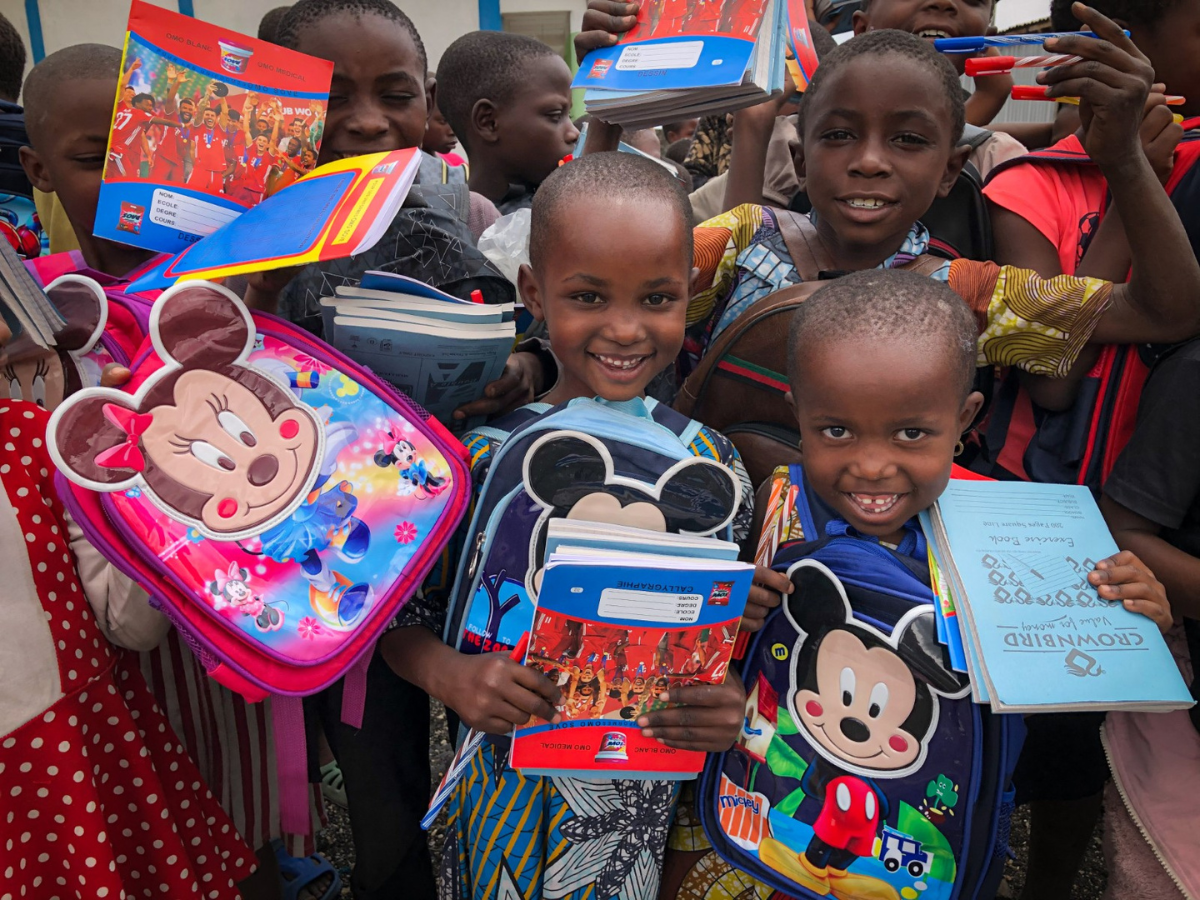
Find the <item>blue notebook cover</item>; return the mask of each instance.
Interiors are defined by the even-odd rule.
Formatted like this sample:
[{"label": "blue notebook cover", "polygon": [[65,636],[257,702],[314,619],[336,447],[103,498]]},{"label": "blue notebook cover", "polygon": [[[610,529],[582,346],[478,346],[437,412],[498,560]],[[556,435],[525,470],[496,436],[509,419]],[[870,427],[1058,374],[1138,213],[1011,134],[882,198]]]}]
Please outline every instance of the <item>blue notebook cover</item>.
[{"label": "blue notebook cover", "polygon": [[968,652],[977,651],[993,706],[1006,711],[1034,711],[1042,709],[1182,708],[1193,701],[1157,626],[1150,619],[1102,599],[1086,579],[1098,561],[1119,551],[1087,487],[1008,482],[951,481],[935,507],[947,546],[937,548],[961,589],[954,594],[969,631]]}]

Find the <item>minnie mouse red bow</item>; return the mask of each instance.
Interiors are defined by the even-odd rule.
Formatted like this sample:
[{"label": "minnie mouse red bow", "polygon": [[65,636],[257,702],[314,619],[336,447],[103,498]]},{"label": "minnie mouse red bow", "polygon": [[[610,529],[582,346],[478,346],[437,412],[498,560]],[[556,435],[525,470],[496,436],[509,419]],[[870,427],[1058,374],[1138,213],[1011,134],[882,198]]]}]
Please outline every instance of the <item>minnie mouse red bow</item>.
[{"label": "minnie mouse red bow", "polygon": [[110,448],[97,455],[95,459],[97,465],[107,468],[125,468],[140,472],[144,471],[145,459],[138,445],[140,436],[146,432],[154,420],[151,414],[138,414],[128,409],[108,402],[102,409],[104,416],[126,434],[125,442]]}]

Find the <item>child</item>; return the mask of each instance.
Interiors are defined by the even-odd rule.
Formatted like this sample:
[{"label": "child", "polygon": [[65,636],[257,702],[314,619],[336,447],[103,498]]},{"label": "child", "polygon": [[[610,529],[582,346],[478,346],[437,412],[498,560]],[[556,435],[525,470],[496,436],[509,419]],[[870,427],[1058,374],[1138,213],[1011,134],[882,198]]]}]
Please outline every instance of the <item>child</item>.
[{"label": "child", "polygon": [[428,81],[427,91],[432,89],[434,99],[428,120],[426,132],[422,147],[425,152],[435,154],[452,166],[464,166],[465,160],[454,152],[459,140],[438,106],[436,95],[436,73],[431,72]]},{"label": "child", "polygon": [[[121,58],[120,50],[103,45],[87,44],[69,47],[50,55],[30,71],[25,90],[31,146],[22,150],[22,162],[33,184],[43,191],[56,193],[80,243],[80,256],[45,260],[56,271],[79,271],[117,291],[158,256],[153,252],[93,237],[92,233]],[[263,865],[256,877],[279,889],[270,842],[283,836],[278,815],[278,786],[268,703],[252,705],[206,676],[203,667],[175,632],[171,632],[158,649],[142,656],[145,674],[170,722],[201,769],[205,779],[232,816],[240,833],[262,851]],[[291,844],[297,853],[312,853],[312,837]],[[244,791],[242,786],[253,784],[263,792],[260,798]],[[325,887],[313,895],[320,899],[333,878],[326,876]]]},{"label": "child", "polygon": [[[605,153],[573,161],[549,177],[533,201],[529,265],[520,269],[520,292],[534,316],[545,323],[561,370],[558,385],[528,412],[540,414],[577,396],[624,402],[642,397],[649,381],[673,361],[682,342],[691,271],[689,213],[683,188],[654,162],[629,154]],[[532,900],[544,897],[648,900],[657,896],[658,874],[676,792],[674,782],[584,782],[569,778],[527,777],[504,768],[500,748],[489,742],[479,752],[472,772],[452,797],[442,887],[452,897],[520,896]],[[464,655],[439,640],[442,610],[432,604],[403,616],[401,625],[383,638],[383,652],[396,668],[456,711],[466,724],[502,736],[531,715],[553,720],[560,690],[549,679],[496,653]],[[742,687],[733,677],[724,684],[670,689],[666,698],[680,706],[643,715],[638,720],[645,734],[677,748],[720,750],[730,746],[741,718]],[[743,485],[743,503],[733,527],[739,540],[746,536],[749,485],[735,451],[723,437],[703,428],[690,450],[731,467]],[[467,439],[478,482],[500,444],[502,424]],[[770,592],[788,588],[778,574],[760,569],[752,598],[761,611],[771,603]],[[522,810],[522,825],[509,837],[516,819],[497,814],[502,808]],[[470,811],[496,807],[496,816],[476,817]]]},{"label": "child", "polygon": [[481,31],[464,35],[446,49],[439,65],[438,104],[465,149],[470,162],[470,187],[493,201],[503,215],[530,206],[538,186],[572,152],[579,134],[571,120],[571,73],[559,55],[543,42],[521,35]]},{"label": "child", "polygon": [[21,256],[38,256],[42,249],[42,242],[34,223],[35,208],[32,188],[19,162],[19,148],[28,144],[22,108],[17,101],[20,95],[26,60],[26,51],[19,33],[8,19],[0,14],[0,208],[8,222],[0,225],[0,237],[7,238]]},{"label": "child", "polygon": [[[8,896],[166,897],[199,896],[233,899],[241,896],[235,884],[253,871],[254,859],[167,724],[138,671],[136,659],[118,648],[150,649],[164,636],[170,623],[150,608],[145,592],[105,562],[66,512],[53,487],[54,466],[44,442],[48,413],[31,402],[0,401],[0,425],[7,440],[0,452],[0,492],[7,502],[0,516],[0,562],[6,582],[0,603],[5,625],[0,637],[0,769],[5,774],[4,817],[0,819],[0,845],[5,846],[2,884]],[[11,311],[0,299],[0,346],[20,347],[22,335],[13,340]],[[41,352],[30,342],[24,342],[34,358]]]},{"label": "child", "polygon": [[[1200,657],[1197,627],[1200,611],[1200,470],[1197,460],[1200,414],[1196,385],[1200,382],[1200,342],[1192,342],[1173,351],[1156,365],[1143,391],[1135,430],[1105,484],[1100,506],[1119,546],[1139,554],[1160,578],[1172,601],[1172,609],[1183,621],[1167,635],[1189,680]],[[1105,853],[1108,865],[1107,898],[1136,896],[1150,900],[1165,900],[1200,893],[1200,875],[1194,850],[1198,816],[1194,800],[1200,787],[1200,738],[1195,710],[1160,714],[1110,713],[1103,729],[1114,781],[1105,788]]]},{"label": "child", "polygon": [[[805,479],[812,491],[850,527],[846,534],[898,548],[914,543],[903,539],[916,526],[916,514],[934,504],[948,483],[954,458],[984,399],[973,387],[977,329],[974,314],[953,291],[931,279],[907,272],[867,271],[844,276],[816,293],[795,312],[789,334],[789,396],[798,421]],[[1122,600],[1128,610],[1148,615],[1161,625],[1171,617],[1164,589],[1135,554],[1127,550],[1100,562],[1088,578],[1105,600]],[[780,520],[778,508],[766,508],[766,497],[787,495],[790,482],[789,467],[780,467],[760,490],[762,532],[775,529],[782,541],[814,540],[825,535],[804,535],[797,517]],[[701,883],[712,860],[692,868]],[[913,558],[916,566],[928,565],[924,553]]]}]

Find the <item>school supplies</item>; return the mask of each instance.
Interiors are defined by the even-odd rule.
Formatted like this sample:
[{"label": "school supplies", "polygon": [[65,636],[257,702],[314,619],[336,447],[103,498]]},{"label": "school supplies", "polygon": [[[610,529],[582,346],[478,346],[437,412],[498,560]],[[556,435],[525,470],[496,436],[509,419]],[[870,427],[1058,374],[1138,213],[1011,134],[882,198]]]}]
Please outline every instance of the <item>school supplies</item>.
[{"label": "school supplies", "polygon": [[813,494],[799,465],[772,485],[795,495],[794,512],[808,540],[783,543],[772,567],[788,574],[794,589],[754,635],[741,672],[748,694],[741,734],[730,751],[710,755],[696,792],[696,810],[715,851],[729,864],[784,895],[794,897],[894,898],[914,894],[933,900],[992,898],[1004,870],[1003,838],[1012,812],[1011,776],[1024,732],[1018,717],[996,715],[970,702],[965,675],[954,672],[935,634],[934,595],[923,578],[924,541],[911,529],[896,550],[846,532],[842,521]]},{"label": "school supplies", "polygon": [[551,519],[547,528],[548,559],[542,574],[534,623],[525,662],[558,684],[562,693],[559,724],[534,719],[514,731],[509,764],[527,774],[571,775],[576,777],[679,779],[693,777],[703,766],[704,752],[674,750],[643,734],[636,720],[645,713],[668,706],[659,696],[684,685],[722,683],[729,666],[735,637],[751,584],[753,565],[736,561],[737,546],[728,542],[626,528],[614,533],[602,525]]},{"label": "school supplies", "polygon": [[416,178],[422,153],[412,148],[334,161],[318,169],[141,276],[128,288],[134,292],[166,288],[182,280],[208,280],[355,256],[373,247],[386,231]]},{"label": "school supplies", "polygon": [[[1015,85],[1011,91],[1011,97],[1015,100],[1046,101],[1077,105],[1081,102],[1079,97],[1058,97],[1048,96],[1048,87],[1033,85]],[[1186,98],[1179,95],[1166,95],[1164,102],[1169,106],[1179,106],[1186,103]]]},{"label": "school supplies", "polygon": [[[652,126],[665,121],[729,111],[758,103],[784,88],[784,48],[797,37],[788,33],[786,0],[664,0],[660,3],[645,3],[639,8],[637,25],[614,46],[591,51],[582,61],[572,87],[585,89],[584,101],[587,112],[630,129]],[[804,53],[805,66],[812,60]]]},{"label": "school supplies", "polygon": [[809,31],[809,23],[806,4],[801,0],[786,0],[786,32],[785,63],[796,89],[795,99],[797,103],[810,82],[819,62]]},{"label": "school supplies", "polygon": [[8,341],[0,341],[0,346],[23,334],[38,348],[46,348],[56,345],[55,333],[65,325],[64,319],[50,302],[26,269],[25,265],[7,241],[0,240],[0,309],[4,325],[10,333]]},{"label": "school supplies", "polygon": [[[993,46],[1035,45],[1044,44],[1047,40],[1080,36],[1096,39],[1097,35],[1089,31],[1076,32],[1019,34],[958,37],[935,39],[934,46],[937,51],[944,53],[980,53]],[[1125,35],[1130,35],[1126,30]]]},{"label": "school supplies", "polygon": [[315,167],[334,64],[262,41],[138,0],[131,7],[94,231],[98,237],[174,254],[219,229],[270,194]]},{"label": "school supplies", "polygon": [[[421,828],[427,831],[434,823],[468,768],[475,753],[487,737],[487,733],[471,728],[464,736],[431,799],[427,811],[421,821]],[[531,635],[527,632],[519,639],[509,658],[516,662],[523,662]]]},{"label": "school supplies", "polygon": [[1119,552],[1089,490],[1083,486],[1024,483],[952,481],[929,513],[929,537],[959,615],[971,679],[981,685],[981,695],[996,711],[1021,712],[1128,709],[1163,710],[1189,707],[1193,701],[1153,620],[1102,598],[1086,579],[1097,562]]},{"label": "school supplies", "polygon": [[[483,422],[456,422],[451,417],[456,408],[481,396],[484,386],[500,377],[515,342],[514,304],[485,305],[457,298],[420,283],[385,273],[367,273],[360,287],[338,286],[335,296],[320,299],[325,336],[334,346],[405,393],[443,423],[457,428],[470,427]],[[387,285],[385,290],[370,289],[367,285]]]},{"label": "school supplies", "polygon": [[969,58],[965,62],[965,74],[970,77],[975,77],[1007,73],[1016,68],[1047,67],[1071,64],[1081,61],[1081,57],[1068,54],[1050,54],[1026,57],[1002,56]]}]

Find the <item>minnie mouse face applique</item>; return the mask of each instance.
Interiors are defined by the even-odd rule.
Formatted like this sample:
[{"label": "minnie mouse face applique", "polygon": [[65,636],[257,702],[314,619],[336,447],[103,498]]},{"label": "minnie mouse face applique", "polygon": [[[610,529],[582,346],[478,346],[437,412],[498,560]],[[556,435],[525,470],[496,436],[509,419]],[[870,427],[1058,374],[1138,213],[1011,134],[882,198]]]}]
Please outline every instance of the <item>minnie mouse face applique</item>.
[{"label": "minnie mouse face applique", "polygon": [[108,492],[138,486],[171,518],[197,528],[205,536],[219,540],[236,540],[258,534],[289,515],[305,498],[316,478],[324,441],[324,428],[313,410],[297,400],[291,391],[246,361],[254,345],[255,329],[248,312],[234,295],[216,285],[192,281],[172,288],[157,300],[150,316],[151,339],[163,366],[152,374],[133,396],[109,389],[88,389],[72,397],[51,417],[49,449],[58,467],[74,481],[92,490]]},{"label": "minnie mouse face applique", "polygon": [[917,606],[907,613],[888,635],[853,618],[850,603],[840,582],[819,561],[801,560],[788,573],[797,589],[788,596],[784,614],[801,635],[792,654],[791,683],[787,702],[799,730],[820,755],[843,770],[867,777],[898,778],[916,771],[924,761],[928,741],[937,729],[939,697],[963,697],[970,686],[943,665],[943,652],[936,639],[934,612],[931,606]]},{"label": "minnie mouse face applique", "polygon": [[730,468],[708,459],[692,456],[672,464],[653,484],[616,473],[611,453],[601,440],[579,432],[561,431],[545,435],[531,446],[525,459],[523,478],[526,492],[544,509],[532,535],[526,587],[533,596],[538,588],[543,565],[546,523],[553,518],[566,518],[666,532],[711,535],[730,524],[736,513],[740,498],[740,483]]},{"label": "minnie mouse face applique", "polygon": [[32,402],[52,412],[65,398],[86,386],[98,385],[99,371],[87,372],[85,357],[99,342],[108,319],[108,302],[103,290],[94,280],[78,275],[64,275],[47,286],[45,294],[64,320],[63,327],[55,332],[56,347],[42,348],[24,334],[0,348],[0,394],[12,399]]}]

